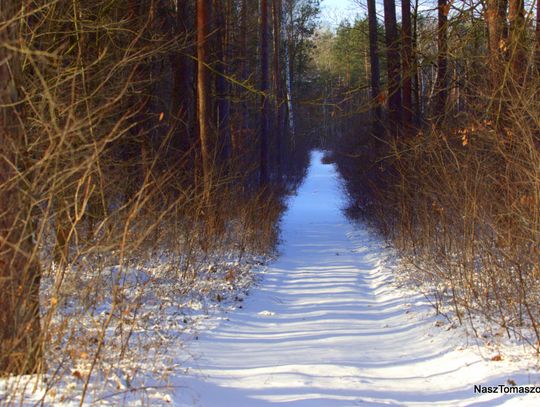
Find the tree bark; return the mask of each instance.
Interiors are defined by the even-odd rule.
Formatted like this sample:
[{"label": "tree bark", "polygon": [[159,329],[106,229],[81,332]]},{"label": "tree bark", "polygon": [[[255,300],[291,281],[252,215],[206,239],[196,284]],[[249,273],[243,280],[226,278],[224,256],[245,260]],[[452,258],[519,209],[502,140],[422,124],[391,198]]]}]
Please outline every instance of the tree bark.
[{"label": "tree bark", "polygon": [[215,0],[215,10],[216,42],[216,57],[217,59],[215,80],[216,98],[216,115],[218,132],[217,137],[219,141],[218,149],[219,147],[218,155],[222,163],[226,162],[230,155],[230,129],[229,125],[230,105],[229,93],[230,89],[229,82],[226,77],[228,75],[229,43],[228,39],[229,31],[229,12],[228,8],[229,0]]},{"label": "tree bark", "polygon": [[500,81],[502,73],[504,57],[504,51],[507,46],[507,38],[506,15],[507,0],[487,0],[486,19],[488,31],[489,56],[490,72],[490,84],[493,89],[498,89],[501,85]]},{"label": "tree bark", "polygon": [[401,68],[399,48],[399,41],[397,27],[395,4],[395,0],[384,0],[384,12],[385,32],[386,50],[387,58],[388,106],[390,126],[389,130],[393,135],[397,135],[400,131],[402,114],[401,87]]},{"label": "tree bark", "polygon": [[540,73],[540,1],[538,0],[537,0],[536,7],[536,26],[535,30],[536,38],[536,66],[539,73]]},{"label": "tree bark", "polygon": [[202,165],[203,179],[203,198],[206,203],[210,201],[213,179],[215,141],[212,132],[210,119],[211,115],[210,84],[209,72],[207,66],[208,60],[209,28],[209,13],[207,0],[197,0],[196,18],[197,26],[197,110]]},{"label": "tree bark", "polygon": [[[239,97],[242,101],[239,106],[241,121],[240,127],[241,131],[232,133],[232,139],[233,161],[237,163],[246,140],[243,136],[247,134],[247,130],[249,127],[249,113],[246,93],[243,88],[238,88]],[[240,20],[241,18],[240,27],[240,77],[243,82],[248,81],[248,43],[247,39],[248,33],[248,7],[247,0],[241,0]]]},{"label": "tree bark", "polygon": [[293,18],[292,13],[292,7],[290,7],[288,11],[287,16],[284,20],[285,29],[283,29],[285,46],[284,49],[285,57],[286,85],[287,110],[288,118],[288,130],[290,135],[290,139],[294,142],[295,130],[295,124],[294,105],[292,92],[293,72],[293,59],[290,54],[290,45],[292,41]]},{"label": "tree bark", "polygon": [[512,74],[513,86],[519,87],[523,85],[525,74],[527,59],[527,52],[525,46],[526,37],[525,36],[526,32],[525,19],[524,0],[510,0],[509,5],[509,33],[510,59]]},{"label": "tree bark", "polygon": [[373,131],[377,134],[379,133],[381,128],[382,112],[380,100],[380,72],[378,48],[378,27],[376,9],[376,4],[375,0],[367,0],[369,33],[369,46],[370,68],[371,96],[372,111],[374,116]]},{"label": "tree bark", "polygon": [[422,93],[421,84],[420,70],[418,68],[417,50],[418,36],[418,20],[419,0],[415,0],[414,7],[413,21],[412,34],[412,39],[413,55],[412,59],[413,63],[414,83],[413,91],[414,97],[414,112],[415,122],[418,126],[422,120],[422,116],[421,93]]},{"label": "tree bark", "polygon": [[284,106],[283,95],[283,85],[281,71],[281,54],[280,50],[282,21],[282,0],[272,0],[272,6],[274,51],[273,58],[274,101],[275,113],[275,122],[274,131],[276,154],[276,161],[278,173],[278,177],[281,181],[282,173],[283,140],[284,128],[284,114],[283,110]]},{"label": "tree bark", "polygon": [[504,85],[503,81],[505,65],[505,56],[508,45],[508,30],[506,20],[506,16],[507,0],[488,0],[486,12],[486,20],[488,31],[489,54],[488,58],[489,64],[489,87],[493,93],[490,108],[493,117],[498,126],[501,124],[501,119],[506,109],[503,99],[503,89]]},{"label": "tree bark", "polygon": [[403,121],[405,129],[410,129],[412,126],[412,79],[414,76],[414,65],[412,59],[412,46],[411,23],[411,5],[410,0],[402,0],[402,60],[403,82],[402,94],[403,104]]},{"label": "tree bark", "polygon": [[447,97],[448,93],[447,86],[447,58],[448,51],[447,28],[447,19],[449,8],[448,0],[438,0],[438,47],[437,70],[437,82],[436,87],[437,93],[435,107],[436,105],[436,110],[435,115],[438,120],[442,120],[445,115]]},{"label": "tree bark", "polygon": [[261,54],[260,59],[261,70],[260,89],[261,93],[260,104],[261,113],[260,120],[260,182],[261,186],[266,185],[269,179],[269,103],[268,99],[269,79],[269,72],[268,19],[268,0],[261,0],[260,29],[260,50]]},{"label": "tree bark", "polygon": [[176,34],[184,41],[182,45],[183,49],[175,53],[171,59],[174,75],[172,109],[171,114],[175,116],[182,124],[179,130],[179,138],[176,143],[183,152],[187,151],[192,144],[191,136],[194,132],[190,125],[194,121],[193,106],[188,102],[194,98],[191,87],[192,80],[194,79],[192,74],[193,64],[192,59],[188,57],[193,50],[190,44],[191,37],[190,34],[194,28],[193,13],[187,6],[182,7],[178,7],[176,15]]},{"label": "tree bark", "polygon": [[[39,307],[40,269],[35,246],[32,240],[33,222],[31,214],[31,202],[27,202],[29,194],[23,192],[26,184],[22,178],[24,172],[21,152],[25,150],[23,132],[20,125],[20,110],[12,105],[19,102],[17,83],[21,70],[18,54],[1,45],[0,53],[0,248],[0,376],[38,373],[43,370],[43,357]],[[18,11],[14,2],[10,0],[0,0],[0,15],[3,21],[15,19]],[[0,28],[0,43],[17,47],[15,28],[16,23]]]}]

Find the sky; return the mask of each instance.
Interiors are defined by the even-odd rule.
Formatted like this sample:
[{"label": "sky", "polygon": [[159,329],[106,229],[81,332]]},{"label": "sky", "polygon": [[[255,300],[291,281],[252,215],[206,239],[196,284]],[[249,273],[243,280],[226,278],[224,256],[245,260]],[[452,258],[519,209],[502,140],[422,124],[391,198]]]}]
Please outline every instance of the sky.
[{"label": "sky", "polygon": [[323,25],[331,27],[335,27],[342,20],[346,18],[353,18],[359,11],[359,6],[354,4],[353,0],[321,0],[321,10],[322,8],[321,18]]}]

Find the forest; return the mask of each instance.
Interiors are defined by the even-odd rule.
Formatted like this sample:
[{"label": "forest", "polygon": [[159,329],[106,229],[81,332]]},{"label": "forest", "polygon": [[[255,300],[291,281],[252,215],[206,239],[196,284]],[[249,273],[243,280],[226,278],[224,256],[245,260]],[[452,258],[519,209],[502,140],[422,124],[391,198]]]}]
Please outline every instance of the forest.
[{"label": "forest", "polygon": [[381,22],[374,2],[367,1],[367,16],[340,25],[334,34],[322,32],[319,38],[323,50],[315,60],[325,92],[324,103],[332,106],[329,113],[331,123],[329,142],[350,194],[354,197],[348,210],[353,217],[363,217],[392,242],[415,271],[419,285],[428,281],[439,286],[433,290],[435,307],[449,299],[460,323],[471,321],[471,313],[477,313],[504,330],[506,335],[524,337],[537,351],[540,338],[538,285],[540,252],[539,197],[540,144],[539,133],[540,14],[536,4],[519,1],[478,3],[439,1],[432,10],[423,4],[402,1],[400,22],[396,22],[394,1],[384,1],[384,17]]},{"label": "forest", "polygon": [[[540,8],[535,0],[401,0],[349,0],[349,8],[356,11],[333,26],[322,24],[322,0],[0,0],[0,405],[185,405],[168,396],[168,382],[184,368],[182,352],[173,358],[170,350],[199,339],[206,319],[226,307],[246,313],[252,286],[267,284],[257,270],[268,269],[276,259],[287,259],[287,242],[306,232],[290,232],[288,216],[304,190],[321,195],[324,184],[310,186],[315,151],[323,151],[322,164],[334,166],[346,201],[345,219],[328,217],[369,231],[393,250],[401,265],[396,272],[434,307],[436,315],[481,337],[486,329],[500,339],[525,344],[527,355],[540,353]],[[326,217],[313,194],[302,216],[307,225]],[[306,265],[315,258],[299,245],[295,256]],[[324,262],[338,261],[338,248]],[[329,400],[310,405],[339,406]],[[331,290],[318,296],[333,299]],[[259,316],[273,317],[265,308]]]}]

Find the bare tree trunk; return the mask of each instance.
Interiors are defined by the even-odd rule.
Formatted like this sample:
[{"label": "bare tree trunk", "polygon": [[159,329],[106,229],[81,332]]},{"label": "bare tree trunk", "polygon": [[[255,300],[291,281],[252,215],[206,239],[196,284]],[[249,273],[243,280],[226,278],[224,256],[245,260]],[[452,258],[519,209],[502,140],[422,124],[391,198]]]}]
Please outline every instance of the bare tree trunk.
[{"label": "bare tree trunk", "polygon": [[[240,14],[241,21],[240,26],[240,43],[241,47],[240,51],[241,55],[241,60],[240,73],[242,81],[246,81],[248,78],[248,65],[247,61],[248,55],[247,28],[248,30],[248,7],[247,0],[242,0]],[[249,126],[248,107],[245,97],[246,96],[241,94],[242,101],[240,106],[241,114],[241,130],[240,134],[245,134]],[[232,135],[232,147],[234,154],[234,161],[238,160],[241,150],[241,142],[243,141],[243,137],[238,136],[239,132],[234,132]],[[240,90],[241,93],[244,92],[243,90]]]},{"label": "bare tree trunk", "polygon": [[278,177],[281,181],[282,174],[283,138],[284,133],[283,110],[284,105],[283,100],[283,91],[281,69],[281,58],[280,47],[281,39],[282,17],[282,0],[272,0],[273,31],[274,49],[273,68],[274,72],[273,77],[274,77],[275,117],[274,135],[276,142],[276,160],[278,172]]},{"label": "bare tree trunk", "polygon": [[412,61],[412,46],[411,23],[411,7],[410,0],[402,0],[402,59],[403,81],[402,95],[403,103],[403,120],[405,129],[411,130],[412,124],[412,79],[415,73],[413,72],[414,65]]},{"label": "bare tree trunk", "polygon": [[387,60],[388,102],[389,117],[390,123],[390,131],[392,135],[396,135],[400,132],[402,112],[401,89],[401,68],[399,48],[399,41],[397,27],[395,4],[395,0],[384,0],[384,11],[385,33]]},{"label": "bare tree trunk", "polygon": [[292,82],[293,78],[292,67],[292,60],[290,54],[290,46],[292,34],[288,31],[292,28],[292,10],[284,21],[285,29],[283,29],[285,46],[284,50],[285,56],[286,86],[288,114],[288,129],[290,134],[291,140],[295,141],[294,140],[295,129],[294,108],[293,98],[292,91]]},{"label": "bare tree trunk", "polygon": [[486,19],[488,31],[489,53],[489,84],[490,88],[493,93],[492,104],[490,109],[498,126],[505,109],[503,98],[503,90],[504,84],[502,80],[504,74],[505,60],[504,55],[507,48],[507,31],[506,16],[507,0],[488,0],[486,14]]},{"label": "bare tree trunk", "polygon": [[449,5],[446,0],[438,0],[438,47],[437,70],[437,82],[436,86],[437,94],[435,116],[439,119],[443,119],[445,115],[446,104],[448,91],[447,88],[447,60],[448,56],[447,21],[447,17],[449,9]]},{"label": "bare tree trunk", "polygon": [[413,91],[414,97],[414,110],[415,122],[418,126],[422,119],[421,96],[422,92],[421,85],[422,83],[420,70],[418,69],[417,50],[417,45],[418,29],[417,31],[418,20],[419,0],[415,0],[414,7],[412,37],[413,56],[412,59],[413,63],[414,83]]},{"label": "bare tree trunk", "polygon": [[536,26],[535,30],[536,38],[536,63],[537,69],[540,73],[540,0],[536,0]]},{"label": "bare tree trunk", "polygon": [[226,77],[228,74],[228,62],[229,44],[228,40],[229,30],[229,12],[228,8],[229,0],[215,0],[215,8],[216,44],[216,55],[217,59],[215,80],[216,98],[216,112],[219,146],[218,156],[220,157],[220,161],[224,163],[228,160],[229,156],[230,140],[229,116],[230,110],[229,87],[229,82]]},{"label": "bare tree trunk", "polygon": [[213,178],[215,140],[211,128],[211,116],[210,83],[209,72],[206,66],[208,62],[209,26],[209,13],[207,0],[197,0],[196,20],[197,26],[197,111],[202,164],[203,176],[203,196],[206,203],[210,201]]},{"label": "bare tree trunk", "polygon": [[503,66],[503,55],[507,39],[506,16],[507,0],[488,0],[487,2],[486,19],[488,31],[489,54],[490,68],[490,76],[491,86],[495,89],[499,88],[501,84],[500,79],[502,73],[501,70]]},{"label": "bare tree trunk", "polygon": [[510,60],[512,72],[513,85],[518,86],[522,86],[524,81],[527,58],[527,53],[525,47],[526,38],[525,37],[525,21],[524,0],[510,0],[509,5],[509,31],[510,53]]},{"label": "bare tree trunk", "polygon": [[374,115],[373,131],[377,134],[380,134],[382,116],[381,105],[379,98],[380,94],[380,71],[378,49],[378,27],[376,9],[376,4],[375,0],[367,0],[369,32],[369,45],[370,67],[371,97],[372,111]]},{"label": "bare tree trunk", "polygon": [[190,33],[194,25],[194,21],[189,18],[191,10],[185,7],[178,7],[176,17],[176,33],[184,42],[184,49],[175,53],[172,58],[174,74],[172,109],[171,113],[181,122],[179,139],[176,144],[185,152],[192,144],[192,134],[195,133],[190,127],[190,123],[193,123],[194,115],[193,108],[189,101],[194,97],[191,89],[193,64],[192,59],[187,56],[192,49],[190,42]]},{"label": "bare tree trunk", "polygon": [[[43,370],[43,357],[39,306],[40,270],[35,247],[32,240],[33,225],[30,208],[29,195],[22,192],[25,187],[23,177],[24,172],[21,153],[24,149],[24,139],[20,125],[20,112],[12,105],[19,102],[17,83],[20,70],[18,53],[10,51],[6,46],[0,46],[0,53],[0,285],[0,376],[38,373]],[[5,22],[17,17],[16,3],[9,0],[0,0],[0,18]],[[17,23],[12,24],[0,28],[0,43],[4,45],[9,44],[13,47],[17,47],[16,35],[13,28]]]},{"label": "bare tree trunk", "polygon": [[269,179],[269,103],[268,99],[269,81],[269,68],[268,25],[268,0],[261,0],[260,29],[260,45],[261,59],[260,57],[261,71],[260,87],[261,93],[261,114],[260,123],[261,127],[260,134],[260,184],[263,185],[267,184]]}]

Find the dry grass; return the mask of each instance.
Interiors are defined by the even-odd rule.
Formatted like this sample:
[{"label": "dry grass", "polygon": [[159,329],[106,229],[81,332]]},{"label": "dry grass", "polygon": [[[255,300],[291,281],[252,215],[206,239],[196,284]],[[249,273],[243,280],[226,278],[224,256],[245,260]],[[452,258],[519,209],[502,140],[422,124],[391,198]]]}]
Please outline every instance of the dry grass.
[{"label": "dry grass", "polygon": [[525,82],[513,81],[512,72],[499,68],[507,74],[498,89],[491,89],[485,80],[466,83],[471,94],[461,94],[462,107],[448,114],[445,121],[435,118],[415,134],[397,139],[388,138],[376,147],[370,146],[369,130],[364,129],[365,144],[359,146],[355,135],[345,136],[334,149],[338,164],[353,198],[349,210],[351,215],[364,217],[393,242],[414,271],[412,275],[420,283],[430,289],[438,309],[449,303],[460,322],[473,322],[472,315],[480,315],[493,326],[501,328],[509,336],[528,342],[536,351],[540,351],[540,100],[538,76],[531,53],[530,65],[524,64]]},{"label": "dry grass", "polygon": [[[0,67],[18,92],[9,102],[3,87],[0,102],[1,170],[7,169],[0,178],[0,199],[3,203],[0,247],[1,283],[4,301],[1,321],[9,321],[11,311],[28,308],[31,314],[22,316],[15,331],[2,325],[2,353],[0,359],[2,374],[38,373],[4,382],[0,392],[1,404],[17,405],[37,382],[46,383],[41,396],[53,403],[67,397],[82,404],[86,398],[97,399],[101,387],[128,393],[148,385],[137,378],[155,377],[154,387],[165,380],[173,367],[164,356],[172,340],[183,331],[183,326],[163,325],[163,321],[182,322],[181,314],[192,296],[202,295],[210,289],[210,301],[223,302],[225,293],[241,281],[253,257],[271,252],[277,238],[276,224],[283,209],[283,190],[261,191],[253,187],[253,169],[245,168],[246,156],[235,157],[242,166],[242,174],[235,173],[233,163],[217,172],[211,200],[203,200],[197,143],[187,147],[176,139],[191,136],[184,120],[159,108],[171,102],[155,83],[171,80],[172,72],[155,61],[169,58],[189,45],[189,38],[160,30],[151,12],[138,17],[129,10],[130,2],[98,1],[32,1],[17,5],[0,0],[2,20],[0,27]],[[67,382],[74,382],[71,396],[56,394]],[[33,307],[27,298],[34,298],[38,305]],[[29,327],[29,320],[37,321],[37,326]],[[22,331],[28,340],[21,344]],[[14,119],[6,122],[6,113]]]}]

